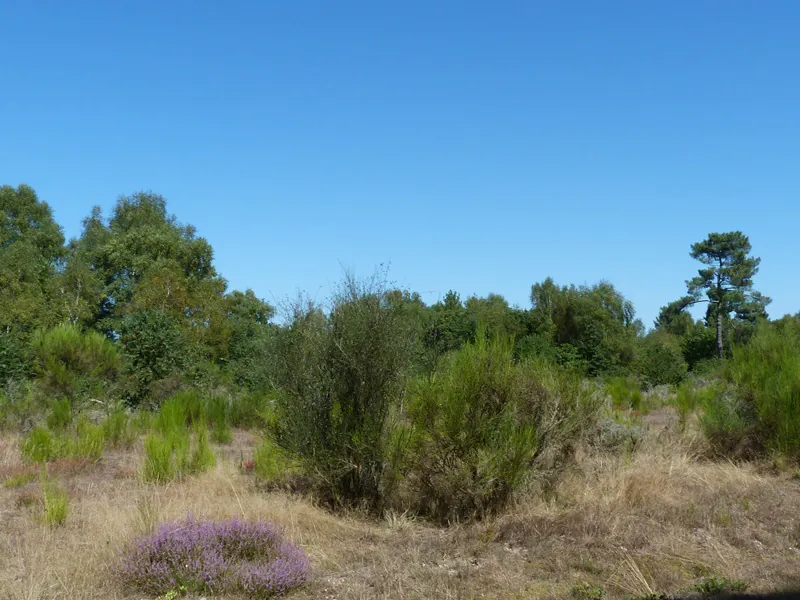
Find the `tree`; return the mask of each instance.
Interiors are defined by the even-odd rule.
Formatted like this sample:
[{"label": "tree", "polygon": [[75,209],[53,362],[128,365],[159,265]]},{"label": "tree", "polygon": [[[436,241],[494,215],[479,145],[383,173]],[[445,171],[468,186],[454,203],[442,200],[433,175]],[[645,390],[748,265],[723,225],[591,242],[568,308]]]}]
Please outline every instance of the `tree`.
[{"label": "tree", "polygon": [[[704,301],[709,303],[706,319],[708,323],[716,322],[717,350],[719,359],[724,357],[723,322],[729,319],[732,312],[740,320],[755,321],[760,318],[766,318],[766,306],[772,301],[753,289],[753,278],[758,271],[760,258],[750,256],[751,246],[748,237],[740,231],[725,233],[712,233],[704,240],[692,245],[690,255],[706,266],[698,270],[698,275],[686,282],[689,295],[678,302],[685,306]],[[706,296],[706,300],[700,299],[704,291]]]},{"label": "tree", "polygon": [[452,290],[447,292],[443,300],[432,306],[433,317],[430,322],[426,336],[426,344],[433,352],[437,358],[442,356],[460,347],[465,343],[473,338],[476,324],[472,316],[463,304],[458,293]]},{"label": "tree", "polygon": [[69,266],[64,272],[63,305],[67,318],[96,328],[113,338],[119,335],[126,318],[142,313],[158,313],[180,327],[185,350],[195,362],[220,364],[227,356],[230,330],[224,299],[226,283],[217,273],[213,265],[213,249],[205,239],[197,236],[194,227],[178,223],[175,217],[167,212],[166,201],[162,196],[147,191],[119,198],[109,219],[105,221],[98,207],[94,208],[85,222],[81,237],[70,244]]},{"label": "tree", "polygon": [[50,284],[64,255],[64,238],[60,227],[53,218],[51,210],[47,203],[40,201],[32,187],[21,185],[16,188],[9,186],[0,186],[0,329],[7,334],[13,331],[27,335],[38,327],[52,324],[55,318],[51,310],[51,291]]},{"label": "tree", "polygon": [[244,292],[236,290],[225,296],[225,306],[228,324],[227,349],[227,367],[237,384],[251,388],[266,388],[271,383],[270,378],[274,370],[275,328],[268,322],[274,314],[274,308],[258,297],[249,289]]},{"label": "tree", "polygon": [[536,333],[555,346],[559,362],[575,364],[577,359],[586,365],[587,374],[594,375],[618,372],[628,366],[633,359],[636,341],[643,327],[640,321],[636,319],[633,305],[609,282],[601,282],[592,286],[557,286],[550,277],[543,282],[532,285],[531,296],[532,306],[531,317]]}]

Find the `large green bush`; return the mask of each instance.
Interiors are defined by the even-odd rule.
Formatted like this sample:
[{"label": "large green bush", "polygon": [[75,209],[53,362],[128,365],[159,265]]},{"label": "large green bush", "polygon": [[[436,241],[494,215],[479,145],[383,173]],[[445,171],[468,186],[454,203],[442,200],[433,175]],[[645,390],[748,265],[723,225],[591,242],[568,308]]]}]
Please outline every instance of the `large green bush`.
[{"label": "large green bush", "polygon": [[31,346],[39,379],[45,392],[56,396],[68,398],[74,408],[75,404],[90,397],[104,397],[110,392],[120,371],[121,364],[115,345],[105,337],[93,331],[82,331],[76,326],[65,324],[46,330],[40,330],[35,333],[31,342]]},{"label": "large green bush", "polygon": [[646,384],[652,387],[665,384],[677,385],[687,376],[688,366],[681,350],[679,340],[668,334],[654,334],[645,339],[640,347],[633,365],[634,370],[641,376]]},{"label": "large green bush", "polygon": [[518,365],[513,360],[513,343],[507,339],[486,340],[484,335],[477,335],[475,342],[464,345],[432,376],[420,379],[413,385],[409,408],[409,436],[408,478],[421,511],[443,521],[477,517],[501,509],[526,480],[534,468],[552,468],[568,453],[570,446],[586,425],[594,419],[599,402],[583,385],[580,377],[572,373],[534,362]]},{"label": "large green bush", "polygon": [[731,451],[731,439],[739,438],[748,440],[748,447],[779,452],[800,457],[800,326],[777,327],[764,323],[748,345],[734,347],[732,357],[725,366],[723,373],[729,385],[727,390],[706,406],[701,421],[710,439],[723,451]]},{"label": "large green bush", "polygon": [[410,337],[407,333],[407,321],[388,300],[381,281],[373,280],[364,283],[348,278],[335,296],[329,318],[313,307],[301,307],[296,310],[292,322],[280,341],[279,376],[284,390],[277,400],[277,416],[271,428],[278,445],[298,457],[306,471],[313,475],[321,494],[335,504],[362,504],[378,509],[384,498],[388,431],[392,416],[398,408],[404,387],[404,376],[409,367]]}]

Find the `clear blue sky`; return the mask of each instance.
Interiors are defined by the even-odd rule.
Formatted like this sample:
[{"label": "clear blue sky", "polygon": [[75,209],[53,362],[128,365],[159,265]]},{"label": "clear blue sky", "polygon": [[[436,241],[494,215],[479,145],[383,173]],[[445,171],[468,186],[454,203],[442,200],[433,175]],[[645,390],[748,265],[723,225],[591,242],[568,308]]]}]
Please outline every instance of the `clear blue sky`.
[{"label": "clear blue sky", "polygon": [[611,280],[633,303],[648,326],[660,306],[682,294],[697,265],[688,257],[689,245],[712,231],[744,230],[763,264],[755,285],[772,298],[771,316],[800,311],[800,237],[800,3],[795,1],[533,2],[412,1],[402,2],[221,1],[83,2],[5,0],[0,5],[0,184],[30,183],[51,206],[68,236],[74,236],[94,203],[109,211],[117,196],[148,188],[166,196],[169,209],[213,243],[217,267],[233,288],[250,288],[273,302],[302,289],[323,300],[346,266],[366,275],[379,263],[391,263],[390,278],[434,301],[452,288],[464,295],[497,292],[526,307],[531,284],[550,275],[559,283]]}]

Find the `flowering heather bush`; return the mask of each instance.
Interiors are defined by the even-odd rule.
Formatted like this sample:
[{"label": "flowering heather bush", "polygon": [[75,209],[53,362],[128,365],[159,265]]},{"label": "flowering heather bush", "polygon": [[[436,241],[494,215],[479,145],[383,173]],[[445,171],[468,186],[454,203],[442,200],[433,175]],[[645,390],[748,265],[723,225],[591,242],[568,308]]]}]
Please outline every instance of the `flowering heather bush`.
[{"label": "flowering heather bush", "polygon": [[190,515],[185,521],[161,525],[155,533],[132,544],[124,555],[121,572],[125,583],[145,593],[159,595],[184,587],[189,593],[240,594],[259,598],[282,595],[305,582],[310,574],[310,565],[304,552],[292,543],[285,540],[281,529],[267,521],[244,521],[237,519],[221,522],[197,521]]}]

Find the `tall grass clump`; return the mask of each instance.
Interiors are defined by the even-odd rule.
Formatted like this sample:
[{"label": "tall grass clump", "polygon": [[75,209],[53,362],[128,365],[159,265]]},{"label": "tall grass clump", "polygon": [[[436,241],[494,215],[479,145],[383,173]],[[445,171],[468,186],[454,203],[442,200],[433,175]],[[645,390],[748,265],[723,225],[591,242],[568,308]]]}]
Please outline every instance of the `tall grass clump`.
[{"label": "tall grass clump", "polygon": [[113,447],[131,447],[137,436],[132,420],[126,411],[119,406],[110,412],[102,424],[105,439],[108,444]]},{"label": "tall grass clump", "polygon": [[410,337],[407,333],[407,322],[388,298],[382,280],[376,277],[363,283],[348,276],[333,299],[329,317],[314,306],[296,306],[289,327],[279,340],[281,363],[278,369],[283,391],[276,400],[277,415],[271,426],[271,433],[279,446],[299,459],[304,469],[316,482],[319,494],[334,504],[360,505],[375,509],[379,508],[385,498],[387,444],[392,418],[399,408],[410,358]]},{"label": "tall grass clump", "polygon": [[205,411],[211,430],[211,437],[214,442],[220,444],[229,444],[232,440],[232,433],[230,424],[231,418],[231,405],[228,398],[220,395],[217,395],[207,398]]},{"label": "tall grass clump", "polygon": [[480,517],[502,509],[533,473],[555,468],[570,450],[570,445],[595,419],[601,401],[584,387],[578,375],[536,362],[517,364],[513,361],[513,344],[510,339],[497,338],[489,341],[479,333],[476,342],[467,344],[455,353],[432,375],[419,380],[413,385],[408,409],[410,422],[408,481],[415,490],[420,511],[443,521]]},{"label": "tall grass clump", "polygon": [[175,479],[204,471],[216,465],[216,457],[209,443],[208,429],[202,421],[198,421],[192,428],[185,427],[169,430],[166,434],[155,432],[150,434],[145,440],[145,455],[142,470],[142,479],[152,483],[165,483]]},{"label": "tall grass clump", "polygon": [[267,521],[244,521],[237,519],[220,522],[198,521],[190,516],[186,521],[161,525],[154,533],[129,545],[123,557],[120,573],[123,582],[141,593],[156,596],[180,590],[193,594],[231,595],[262,598],[281,596],[304,583],[310,575],[310,565],[304,551],[285,539],[282,530]]},{"label": "tall grass clump", "polygon": [[69,500],[67,494],[59,488],[49,479],[45,472],[42,476],[43,498],[43,511],[41,517],[44,523],[53,528],[61,526],[65,523],[69,512]]},{"label": "tall grass clump", "polygon": [[84,418],[78,420],[74,430],[55,433],[41,426],[36,427],[26,436],[21,440],[20,449],[23,456],[26,460],[37,463],[44,463],[63,458],[89,458],[97,461],[103,454],[105,447],[105,438],[103,426],[93,424]]}]

